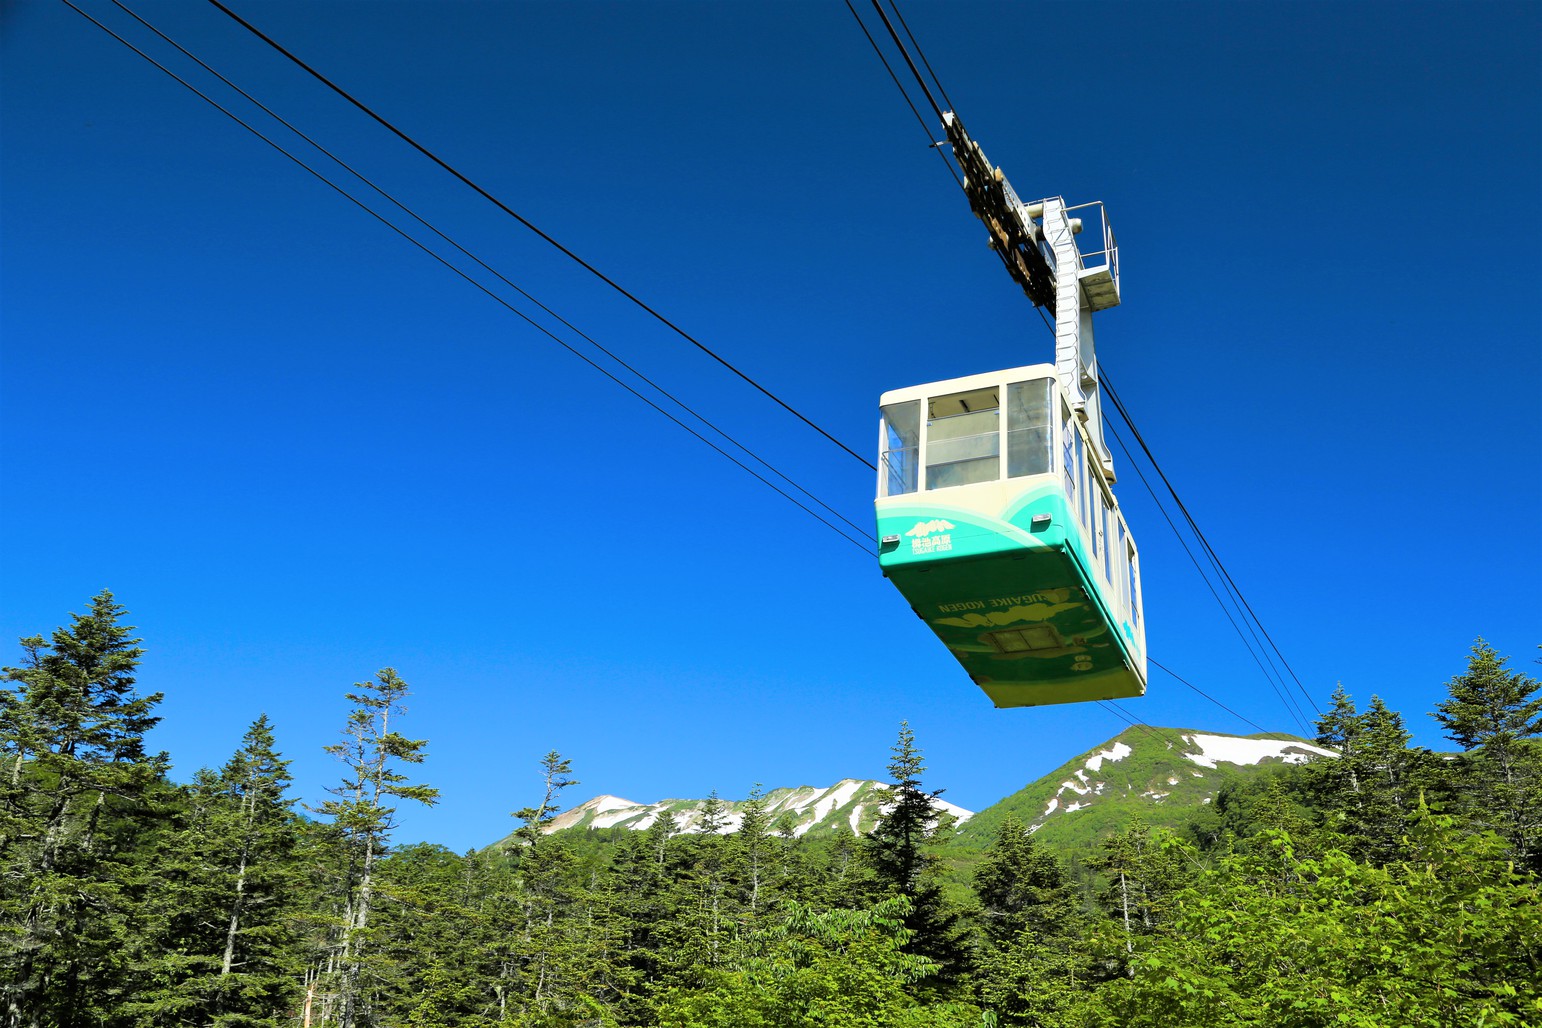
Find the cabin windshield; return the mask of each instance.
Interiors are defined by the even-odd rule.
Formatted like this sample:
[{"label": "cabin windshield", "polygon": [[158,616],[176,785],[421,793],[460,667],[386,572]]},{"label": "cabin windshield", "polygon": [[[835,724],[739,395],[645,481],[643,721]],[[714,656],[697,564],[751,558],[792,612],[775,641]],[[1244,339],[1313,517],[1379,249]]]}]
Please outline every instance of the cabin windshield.
[{"label": "cabin windshield", "polygon": [[1000,476],[1000,418],[999,387],[992,387],[931,398],[928,405],[925,488],[935,489],[998,480]]},{"label": "cabin windshield", "polygon": [[[890,496],[1051,473],[1056,465],[1054,450],[1056,431],[1053,421],[1056,391],[1053,378],[998,384],[926,398],[924,424],[921,400],[907,400],[882,406],[880,448],[880,496]],[[1069,452],[1065,466],[1071,467]]]},{"label": "cabin windshield", "polygon": [[1033,381],[1013,383],[1008,386],[1008,478],[1049,473],[1051,469],[1051,450],[1053,435],[1051,420],[1051,379],[1041,379]]}]

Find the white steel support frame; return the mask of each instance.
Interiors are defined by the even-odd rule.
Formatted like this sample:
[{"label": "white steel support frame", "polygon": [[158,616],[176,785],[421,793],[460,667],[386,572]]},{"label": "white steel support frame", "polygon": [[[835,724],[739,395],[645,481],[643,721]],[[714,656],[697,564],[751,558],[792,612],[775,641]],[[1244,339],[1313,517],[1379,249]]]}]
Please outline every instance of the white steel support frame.
[{"label": "white steel support frame", "polygon": [[1102,263],[1087,268],[1074,237],[1081,227],[1081,219],[1070,217],[1063,197],[1052,197],[1031,205],[1023,204],[999,167],[992,165],[977,142],[970,137],[954,111],[942,113],[944,127],[963,176],[962,183],[973,212],[987,228],[990,246],[1035,305],[1054,309],[1057,379],[1091,438],[1103,474],[1110,482],[1114,480],[1112,460],[1104,438],[1098,370],[1094,347],[1092,313],[1120,303],[1117,249],[1100,201],[1081,205],[1073,210],[1097,208],[1102,250],[1090,256]]},{"label": "white steel support frame", "polygon": [[1096,445],[1098,459],[1110,481],[1114,479],[1111,455],[1103,435],[1100,391],[1091,310],[1081,302],[1081,257],[1074,237],[1076,231],[1062,198],[1052,196],[1035,205],[1041,209],[1044,237],[1054,255],[1055,287],[1055,359],[1058,381]]}]

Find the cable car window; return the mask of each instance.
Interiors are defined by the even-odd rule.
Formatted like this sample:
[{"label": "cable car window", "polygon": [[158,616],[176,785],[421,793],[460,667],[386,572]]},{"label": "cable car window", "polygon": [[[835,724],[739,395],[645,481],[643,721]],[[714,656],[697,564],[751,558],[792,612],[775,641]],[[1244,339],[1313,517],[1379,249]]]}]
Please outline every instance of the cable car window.
[{"label": "cable car window", "polygon": [[920,426],[920,400],[914,400],[882,407],[883,431],[882,435],[884,449],[881,460],[883,488],[882,495],[889,496],[915,492],[917,488],[917,476]]},{"label": "cable car window", "polygon": [[1119,543],[1118,556],[1123,566],[1119,567],[1119,605],[1126,613],[1130,613],[1130,557],[1129,529],[1124,528],[1124,518],[1114,518],[1119,528]]},{"label": "cable car window", "polygon": [[1090,535],[1090,525],[1086,500],[1088,489],[1086,476],[1087,466],[1084,456],[1084,444],[1074,415],[1070,425],[1075,445],[1075,464],[1077,477],[1076,504],[1078,521],[1086,534]]},{"label": "cable car window", "polygon": [[1111,502],[1107,494],[1100,490],[1100,520],[1099,533],[1102,537],[1104,561],[1104,580],[1113,583],[1113,571],[1111,554],[1110,509]]},{"label": "cable car window", "polygon": [[1065,490],[1068,505],[1074,512],[1077,502],[1075,445],[1076,431],[1069,409],[1062,403],[1061,414],[1062,458],[1061,465],[1064,474]]},{"label": "cable car window", "polygon": [[1035,381],[1015,383],[1008,385],[1007,423],[1008,435],[1008,478],[1049,473],[1050,469],[1051,439],[1050,379],[1040,379]]},{"label": "cable car window", "polygon": [[1130,593],[1130,608],[1133,625],[1138,628],[1140,624],[1140,605],[1138,580],[1137,557],[1133,545],[1127,548],[1128,562],[1128,577]]},{"label": "cable car window", "polygon": [[996,480],[1000,478],[1000,444],[999,387],[991,387],[929,399],[927,428],[925,488],[929,490]]},{"label": "cable car window", "polygon": [[[1086,472],[1086,501],[1084,505],[1084,521],[1091,544],[1092,555],[1094,560],[1098,558],[1101,547],[1101,531],[1099,507],[1101,490],[1096,489],[1097,475],[1091,465],[1092,455],[1088,453],[1088,463],[1083,466]],[[1100,496],[1094,496],[1095,491]]]}]

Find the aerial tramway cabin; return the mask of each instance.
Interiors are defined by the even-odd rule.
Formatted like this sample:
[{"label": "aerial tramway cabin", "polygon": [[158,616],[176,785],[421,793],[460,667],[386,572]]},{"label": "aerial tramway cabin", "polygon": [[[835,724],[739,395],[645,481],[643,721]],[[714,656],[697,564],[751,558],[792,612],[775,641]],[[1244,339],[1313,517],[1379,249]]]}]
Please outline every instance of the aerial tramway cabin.
[{"label": "aerial tramway cabin", "polygon": [[[1093,345],[1092,315],[1120,304],[1118,249],[1101,202],[1068,208],[1059,196],[1025,205],[950,111],[942,116],[973,212],[988,229],[990,245],[1034,304],[1054,314],[1054,361],[893,390],[882,394],[876,510],[880,570],[998,708],[1136,697],[1146,691],[1147,665],[1138,550],[1114,495],[1114,463],[1103,439],[1100,375]],[[1079,243],[1084,221],[1098,226]]]},{"label": "aerial tramway cabin", "polygon": [[883,393],[877,513],[881,569],[998,708],[1139,696],[1144,692],[1146,665],[1138,553],[1092,439],[1058,383],[1055,365],[1041,364],[944,381]]}]

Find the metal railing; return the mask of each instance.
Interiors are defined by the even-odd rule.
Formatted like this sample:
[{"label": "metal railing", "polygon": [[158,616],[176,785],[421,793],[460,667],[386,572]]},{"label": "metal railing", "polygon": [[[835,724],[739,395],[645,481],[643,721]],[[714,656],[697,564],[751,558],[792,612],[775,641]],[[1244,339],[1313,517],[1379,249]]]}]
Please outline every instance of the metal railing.
[{"label": "metal railing", "polygon": [[[1067,215],[1072,216],[1074,212],[1095,208],[1098,232],[1094,237],[1087,231],[1091,218],[1083,216],[1084,229],[1078,237],[1078,250],[1082,269],[1107,266],[1117,291],[1119,280],[1118,251],[1116,239],[1110,224],[1102,201],[1092,201],[1066,208]],[[1094,251],[1084,251],[1082,240],[1090,237],[1099,240],[1102,248]]]}]

